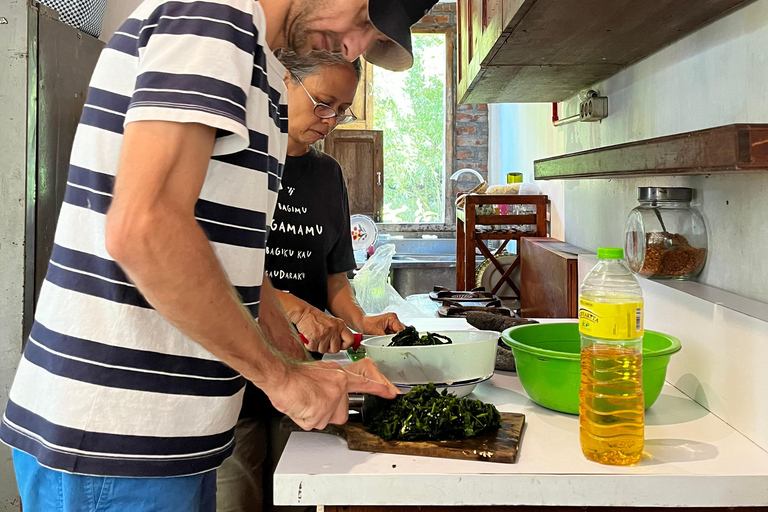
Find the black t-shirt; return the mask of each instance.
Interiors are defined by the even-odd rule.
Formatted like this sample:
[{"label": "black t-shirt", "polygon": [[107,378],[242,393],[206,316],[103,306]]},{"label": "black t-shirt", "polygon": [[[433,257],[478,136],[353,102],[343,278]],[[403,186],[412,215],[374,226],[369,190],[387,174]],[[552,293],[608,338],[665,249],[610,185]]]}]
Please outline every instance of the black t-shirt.
[{"label": "black t-shirt", "polygon": [[[303,156],[286,158],[278,201],[267,241],[266,272],[275,288],[292,294],[324,312],[327,307],[327,280],[329,275],[346,272],[356,268],[350,231],[350,220],[347,191],[341,168],[335,159],[313,148]],[[249,382],[246,386],[241,417],[260,417],[274,412],[266,396]]]},{"label": "black t-shirt", "polygon": [[350,220],[347,191],[341,169],[335,159],[313,148],[301,157],[287,157],[275,212],[267,242],[266,270],[275,288],[292,294],[322,311],[327,309],[327,280],[329,275],[346,272],[356,268],[350,231]]}]

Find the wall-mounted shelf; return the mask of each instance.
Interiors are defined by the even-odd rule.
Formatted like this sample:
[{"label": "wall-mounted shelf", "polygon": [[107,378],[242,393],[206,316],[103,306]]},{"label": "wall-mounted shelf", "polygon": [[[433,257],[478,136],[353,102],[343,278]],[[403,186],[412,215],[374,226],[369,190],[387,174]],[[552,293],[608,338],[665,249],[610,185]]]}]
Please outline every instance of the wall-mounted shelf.
[{"label": "wall-mounted shelf", "polygon": [[590,0],[568,1],[544,0],[458,0],[459,74],[458,97],[462,103],[539,102],[563,101],[580,91],[612,76],[622,69],[753,0],[711,0],[693,1],[671,0]]},{"label": "wall-mounted shelf", "polygon": [[606,147],[534,161],[535,178],[540,180],[576,178],[608,178],[665,175],[701,174],[768,171],[768,124],[735,124]]}]

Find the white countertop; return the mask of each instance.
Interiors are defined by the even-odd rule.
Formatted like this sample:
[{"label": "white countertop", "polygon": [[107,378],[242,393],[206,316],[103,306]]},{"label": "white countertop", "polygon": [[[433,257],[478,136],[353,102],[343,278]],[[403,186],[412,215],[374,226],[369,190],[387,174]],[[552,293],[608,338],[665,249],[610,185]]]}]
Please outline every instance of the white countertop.
[{"label": "white countertop", "polygon": [[[473,397],[496,404],[501,412],[520,412],[526,414],[526,425],[517,464],[506,464],[348,451],[344,439],[320,433],[293,433],[275,473],[275,503],[279,505],[489,505],[726,507],[768,505],[768,453],[668,383],[658,400],[646,415],[646,457],[635,467],[604,466],[587,461],[581,454],[578,436],[578,416],[558,413],[538,406],[529,400],[514,374],[499,373],[475,390]],[[425,319],[412,322],[420,329],[452,329],[466,327],[462,320]]]}]

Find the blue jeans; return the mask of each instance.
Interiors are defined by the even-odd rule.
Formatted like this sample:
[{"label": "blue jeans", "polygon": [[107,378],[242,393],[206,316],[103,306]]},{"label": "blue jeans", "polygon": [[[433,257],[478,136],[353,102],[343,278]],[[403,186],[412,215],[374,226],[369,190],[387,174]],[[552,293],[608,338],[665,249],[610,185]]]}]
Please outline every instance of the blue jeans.
[{"label": "blue jeans", "polygon": [[216,470],[193,476],[168,478],[133,478],[97,477],[69,474],[49,469],[40,465],[35,458],[23,452],[13,449],[13,460],[24,512],[216,512]]}]

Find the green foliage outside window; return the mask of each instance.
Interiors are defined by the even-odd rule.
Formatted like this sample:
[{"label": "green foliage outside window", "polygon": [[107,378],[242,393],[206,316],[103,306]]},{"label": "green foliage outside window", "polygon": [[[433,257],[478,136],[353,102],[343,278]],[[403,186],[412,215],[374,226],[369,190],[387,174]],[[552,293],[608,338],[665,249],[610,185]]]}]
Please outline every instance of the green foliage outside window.
[{"label": "green foliage outside window", "polygon": [[374,129],[384,130],[384,222],[444,222],[445,142],[445,119],[446,47],[444,34],[413,34],[414,66],[407,72],[392,72],[375,67],[373,83],[374,99]]}]

